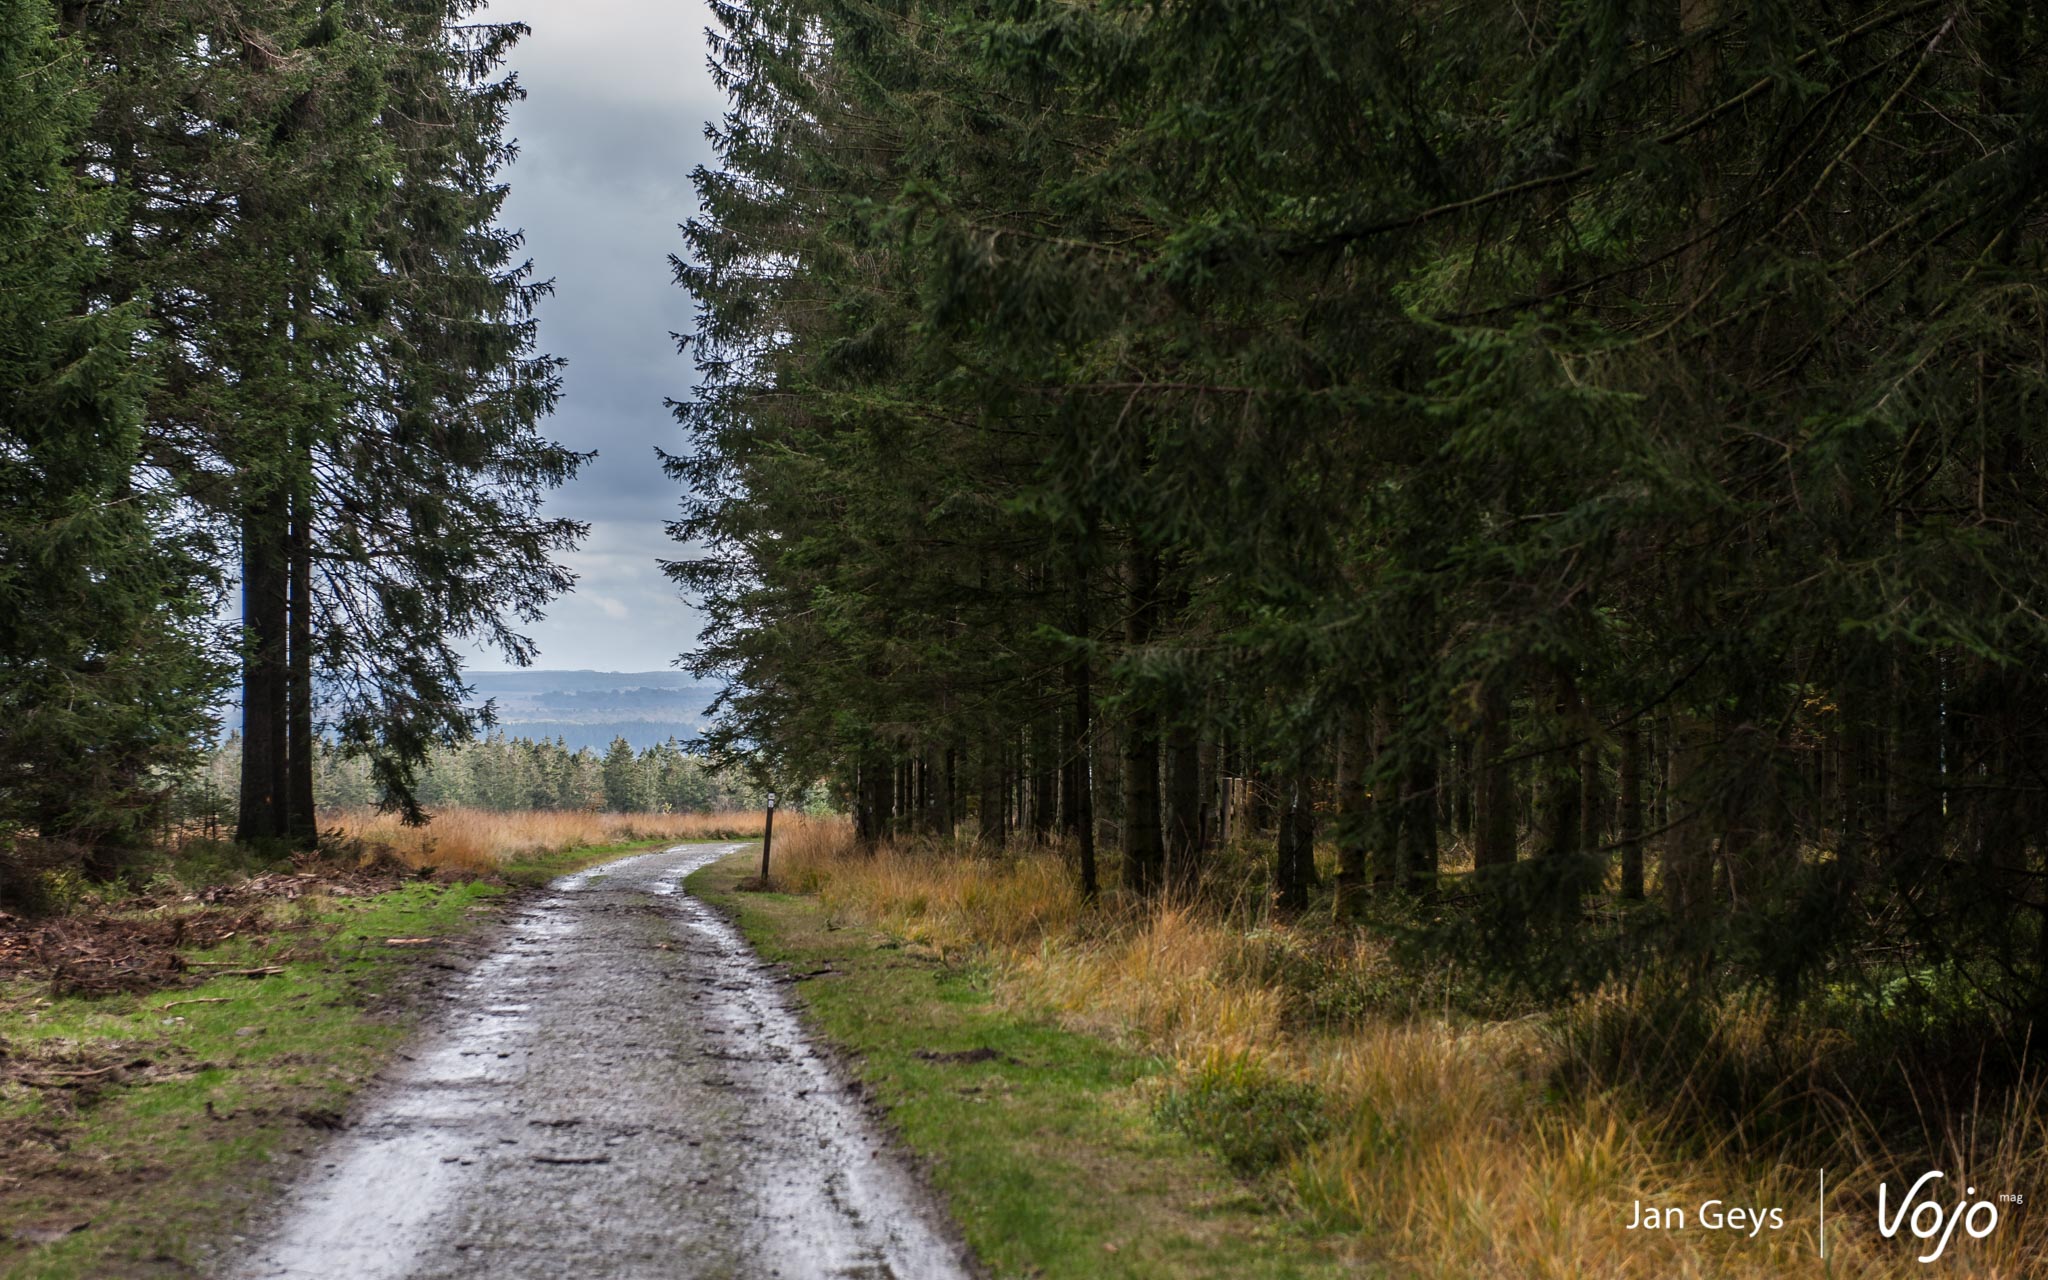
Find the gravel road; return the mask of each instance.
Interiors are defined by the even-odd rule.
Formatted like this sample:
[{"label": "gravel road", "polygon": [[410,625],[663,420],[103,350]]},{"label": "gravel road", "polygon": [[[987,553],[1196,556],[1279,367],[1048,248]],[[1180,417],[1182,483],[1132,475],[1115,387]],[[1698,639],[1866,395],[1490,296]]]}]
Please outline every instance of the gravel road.
[{"label": "gravel road", "polygon": [[381,1090],[370,1095],[227,1272],[238,1279],[419,1277],[734,1278],[950,1280],[972,1274],[927,1191],[891,1149],[833,1067],[807,1042],[776,972],[759,962],[731,926],[679,887],[683,877],[739,845],[687,845],[623,860],[558,880],[512,922],[496,951],[444,991],[444,1002]]}]

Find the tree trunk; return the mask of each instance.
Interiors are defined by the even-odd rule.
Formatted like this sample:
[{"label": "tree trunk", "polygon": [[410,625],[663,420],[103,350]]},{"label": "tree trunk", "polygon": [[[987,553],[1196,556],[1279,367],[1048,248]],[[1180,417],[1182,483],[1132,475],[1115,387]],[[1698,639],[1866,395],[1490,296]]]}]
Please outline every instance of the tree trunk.
[{"label": "tree trunk", "polygon": [[1601,752],[1597,743],[1590,740],[1582,746],[1579,771],[1581,788],[1580,809],[1580,849],[1588,854],[1595,854],[1603,845],[1606,833],[1605,808],[1607,796],[1601,769]]},{"label": "tree trunk", "polygon": [[1454,761],[1451,788],[1451,829],[1457,838],[1470,841],[1473,829],[1474,795],[1476,779],[1472,766],[1473,752],[1470,737],[1461,737],[1454,742],[1452,753]]},{"label": "tree trunk", "polygon": [[1071,701],[1067,755],[1062,772],[1063,798],[1062,811],[1067,830],[1077,844],[1082,896],[1087,901],[1094,901],[1099,891],[1090,761],[1092,732],[1092,702],[1089,663],[1084,659],[1075,659],[1069,666],[1068,676]]},{"label": "tree trunk", "polygon": [[1220,764],[1218,743],[1212,735],[1203,735],[1199,741],[1197,759],[1199,802],[1197,840],[1197,852],[1205,854],[1219,842],[1221,810],[1218,801]]},{"label": "tree trunk", "polygon": [[1618,790],[1618,826],[1622,899],[1641,901],[1645,894],[1642,842],[1643,823],[1642,786],[1644,755],[1641,731],[1636,721],[1632,720],[1621,730]]},{"label": "tree trunk", "polygon": [[[1544,772],[1542,826],[1544,856],[1562,862],[1574,859],[1583,851],[1581,746],[1567,745],[1546,753],[1542,759]],[[1551,731],[1568,739],[1579,725],[1579,704],[1575,683],[1561,672],[1556,681],[1556,717]]]},{"label": "tree trunk", "polygon": [[1107,718],[1095,718],[1091,741],[1091,810],[1096,823],[1096,843],[1099,848],[1121,846],[1123,797],[1121,740],[1116,724]]},{"label": "tree trunk", "polygon": [[922,832],[928,836],[939,836],[944,828],[946,804],[944,790],[945,774],[942,764],[943,756],[930,747],[924,747],[919,752],[920,804],[920,825]]},{"label": "tree trunk", "polygon": [[1063,751],[1060,766],[1059,827],[1066,838],[1077,840],[1083,833],[1085,807],[1082,794],[1087,785],[1087,739],[1086,678],[1076,668],[1079,664],[1070,664],[1067,673],[1067,705],[1062,724]]},{"label": "tree trunk", "polygon": [[1164,857],[1159,798],[1159,748],[1150,713],[1134,710],[1125,739],[1123,754],[1124,808],[1122,834],[1125,887],[1141,894],[1149,894],[1161,885]]},{"label": "tree trunk", "polygon": [[955,840],[958,817],[958,775],[959,747],[949,744],[942,754],[942,769],[937,788],[937,820],[936,833],[949,845]]},{"label": "tree trunk", "polygon": [[991,728],[984,733],[979,754],[978,840],[986,848],[1000,848],[1005,844],[1006,824],[1007,781],[1004,768],[1004,737]]},{"label": "tree trunk", "polygon": [[891,772],[879,753],[867,752],[857,768],[855,785],[856,801],[856,840],[864,851],[873,851],[884,837]]},{"label": "tree trunk", "polygon": [[278,839],[286,834],[288,709],[287,698],[288,566],[283,552],[287,535],[274,502],[248,499],[242,522],[244,642],[243,675],[243,754],[236,840],[247,843]]},{"label": "tree trunk", "polygon": [[[1125,887],[1141,895],[1150,895],[1161,886],[1164,855],[1160,816],[1158,716],[1141,698],[1135,700],[1129,715],[1123,748],[1124,776],[1123,850]],[[1127,561],[1129,605],[1126,627],[1126,648],[1133,653],[1150,643],[1154,623],[1159,566],[1156,554],[1133,546]]]},{"label": "tree trunk", "polygon": [[286,754],[288,773],[285,831],[292,849],[310,851],[318,847],[318,830],[314,790],[314,716],[313,709],[311,560],[312,556],[311,499],[305,492],[293,495],[290,537],[290,577],[287,712],[288,728]]},{"label": "tree trunk", "polygon": [[[1081,864],[1081,901],[1095,901],[1101,887],[1096,876],[1096,782],[1090,763],[1094,746],[1094,701],[1086,655],[1077,655],[1067,666],[1067,734],[1067,765],[1060,780],[1068,794],[1064,797],[1068,831],[1073,835]],[[1080,548],[1073,553],[1073,634],[1084,639],[1091,633],[1087,606],[1087,563]]]},{"label": "tree trunk", "polygon": [[1022,735],[1012,733],[1005,744],[1005,834],[1021,835],[1025,828],[1028,774]]},{"label": "tree trunk", "polygon": [[915,816],[917,812],[915,790],[915,759],[906,758],[898,761],[895,770],[895,784],[893,794],[894,817],[891,826],[892,836],[902,836],[915,834]]},{"label": "tree trunk", "polygon": [[1372,775],[1387,802],[1370,808],[1368,859],[1371,883],[1378,889],[1391,890],[1400,882],[1401,828],[1407,816],[1406,806],[1400,802],[1401,777],[1398,771],[1398,759],[1388,756],[1394,750],[1392,702],[1385,693],[1375,700],[1371,720],[1376,766]]},{"label": "tree trunk", "polygon": [[1510,703],[1504,682],[1498,679],[1488,681],[1481,695],[1481,722],[1473,744],[1473,765],[1475,793],[1475,829],[1473,841],[1475,865],[1478,870],[1513,865],[1517,858],[1516,843],[1518,800],[1515,790],[1512,767],[1505,759],[1509,751]]},{"label": "tree trunk", "polygon": [[1240,822],[1240,835],[1254,837],[1276,829],[1276,783],[1259,758],[1247,748],[1244,767],[1244,799]]},{"label": "tree trunk", "polygon": [[1055,728],[1045,715],[1041,714],[1034,717],[1031,723],[1029,749],[1029,774],[1031,787],[1030,810],[1030,830],[1034,842],[1043,843],[1050,839],[1055,830],[1058,772],[1054,748]]},{"label": "tree trunk", "polygon": [[1176,726],[1169,731],[1166,741],[1163,852],[1167,884],[1177,896],[1192,896],[1199,887],[1201,875],[1201,797],[1199,741],[1193,727]]},{"label": "tree trunk", "polygon": [[1711,837],[1703,779],[1699,776],[1704,736],[1701,726],[1681,714],[1673,714],[1670,734],[1667,791],[1670,816],[1660,873],[1666,906],[1673,918],[1683,924],[1705,915],[1711,895],[1712,872]]},{"label": "tree trunk", "polygon": [[1369,708],[1363,698],[1353,697],[1346,705],[1339,730],[1336,772],[1337,824],[1335,834],[1338,861],[1335,910],[1340,919],[1355,916],[1364,901],[1368,879],[1368,854],[1372,837],[1372,817],[1367,780],[1371,759],[1371,724]]},{"label": "tree trunk", "polygon": [[1284,783],[1284,802],[1276,844],[1275,887],[1275,907],[1281,914],[1296,914],[1305,908],[1314,879],[1313,852],[1315,821],[1309,779],[1303,771],[1295,770],[1288,774]]},{"label": "tree trunk", "polygon": [[1418,896],[1430,896],[1436,892],[1439,868],[1438,815],[1437,795],[1438,759],[1434,749],[1418,750],[1403,771],[1400,849],[1402,874],[1407,891]]}]

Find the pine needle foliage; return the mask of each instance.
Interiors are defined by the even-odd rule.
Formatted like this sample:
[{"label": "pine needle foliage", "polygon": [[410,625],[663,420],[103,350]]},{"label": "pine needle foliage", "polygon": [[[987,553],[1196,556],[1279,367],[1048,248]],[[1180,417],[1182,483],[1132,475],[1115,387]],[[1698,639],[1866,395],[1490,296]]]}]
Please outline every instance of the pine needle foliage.
[{"label": "pine needle foliage", "polygon": [[2041,13],[2006,1],[1358,4],[1296,0],[1190,5],[777,1],[716,7],[713,68],[731,100],[675,272],[703,309],[688,345],[700,375],[669,470],[687,487],[672,575],[709,613],[697,669],[732,677],[721,742],[791,777],[833,772],[870,832],[978,819],[983,838],[1051,824],[1122,845],[1123,883],[1145,894],[1199,882],[1203,849],[1225,829],[1276,832],[1271,886],[1283,910],[1309,901],[1317,826],[1338,845],[1340,913],[1384,902],[1429,944],[1468,946],[1541,986],[1590,984],[1653,967],[1795,997],[1910,973],[2018,1028],[2048,1005],[2048,853],[2042,830],[2044,600],[2042,240],[2048,84]]}]

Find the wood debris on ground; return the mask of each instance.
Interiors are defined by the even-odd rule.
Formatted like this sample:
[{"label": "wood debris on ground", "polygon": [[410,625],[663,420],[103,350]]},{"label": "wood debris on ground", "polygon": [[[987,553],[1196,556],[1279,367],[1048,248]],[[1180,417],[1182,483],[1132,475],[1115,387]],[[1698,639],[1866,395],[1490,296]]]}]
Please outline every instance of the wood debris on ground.
[{"label": "wood debris on ground", "polygon": [[386,856],[346,860],[295,858],[291,869],[267,872],[227,884],[141,896],[94,911],[30,920],[0,912],[0,982],[23,978],[46,981],[51,995],[92,995],[169,989],[193,985],[214,975],[195,971],[234,967],[245,976],[269,976],[276,969],[190,961],[180,953],[213,948],[234,939],[261,940],[293,926],[275,919],[269,907],[310,897],[367,897],[392,889],[417,874]]}]

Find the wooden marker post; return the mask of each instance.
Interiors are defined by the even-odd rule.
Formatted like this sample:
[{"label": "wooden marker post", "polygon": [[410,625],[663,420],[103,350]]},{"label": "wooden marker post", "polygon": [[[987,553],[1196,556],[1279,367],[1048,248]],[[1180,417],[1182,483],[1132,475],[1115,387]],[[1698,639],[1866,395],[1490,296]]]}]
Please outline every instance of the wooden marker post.
[{"label": "wooden marker post", "polygon": [[776,799],[772,794],[768,800],[764,830],[760,877],[763,890],[767,887],[769,878],[773,823],[776,805]]}]

